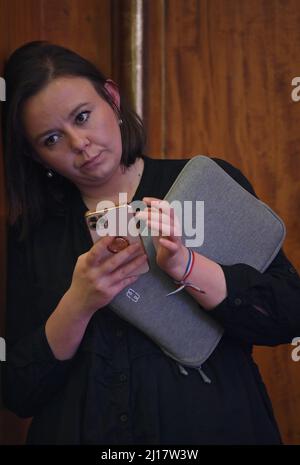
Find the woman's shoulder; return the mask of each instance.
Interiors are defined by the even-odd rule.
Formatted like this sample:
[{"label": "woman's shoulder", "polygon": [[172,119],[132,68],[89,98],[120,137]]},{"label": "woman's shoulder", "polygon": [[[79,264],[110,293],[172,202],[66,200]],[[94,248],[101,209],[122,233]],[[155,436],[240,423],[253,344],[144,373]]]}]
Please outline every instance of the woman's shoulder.
[{"label": "woman's shoulder", "polygon": [[[148,168],[159,169],[164,169],[171,170],[169,169],[179,170],[183,168],[186,164],[194,158],[198,156],[198,155],[176,158],[160,158],[154,157],[147,155],[143,155],[144,161]],[[231,175],[237,177],[242,175],[241,171],[230,163],[224,159],[218,157],[206,155],[204,156],[214,161],[223,169]]]},{"label": "woman's shoulder", "polygon": [[165,170],[163,169],[169,170],[171,169],[176,171],[176,169],[180,171],[185,165],[189,160],[191,158],[158,158],[150,156],[143,155],[143,157],[144,161],[148,168],[151,168],[155,170],[159,169],[160,170]]},{"label": "woman's shoulder", "polygon": [[[153,170],[153,172],[159,173],[160,176],[175,177],[179,174],[186,164],[193,159],[197,155],[184,158],[185,157],[177,158],[153,158],[149,156],[144,156],[144,160],[149,170]],[[209,158],[215,162],[228,174],[237,182],[253,194],[255,194],[252,185],[244,175],[241,170],[233,165],[228,161],[220,157],[205,155]]]},{"label": "woman's shoulder", "polygon": [[144,156],[144,169],[142,185],[142,191],[138,190],[142,197],[151,195],[159,198],[163,198],[178,176],[188,161],[188,159],[169,159],[153,158],[148,156]]}]

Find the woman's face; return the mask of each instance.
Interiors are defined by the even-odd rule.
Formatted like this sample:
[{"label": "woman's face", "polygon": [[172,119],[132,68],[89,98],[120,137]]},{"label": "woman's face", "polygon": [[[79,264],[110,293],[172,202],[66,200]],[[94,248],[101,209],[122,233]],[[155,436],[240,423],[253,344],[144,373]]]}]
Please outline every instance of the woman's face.
[{"label": "woman's face", "polygon": [[[73,182],[80,190],[107,182],[120,166],[122,151],[121,136],[117,116],[111,107],[97,92],[88,79],[77,77],[61,77],[54,80],[24,104],[22,119],[27,137],[39,160],[44,166],[53,169]],[[117,107],[119,107],[119,93],[112,83],[108,82],[104,85],[111,95]]]}]

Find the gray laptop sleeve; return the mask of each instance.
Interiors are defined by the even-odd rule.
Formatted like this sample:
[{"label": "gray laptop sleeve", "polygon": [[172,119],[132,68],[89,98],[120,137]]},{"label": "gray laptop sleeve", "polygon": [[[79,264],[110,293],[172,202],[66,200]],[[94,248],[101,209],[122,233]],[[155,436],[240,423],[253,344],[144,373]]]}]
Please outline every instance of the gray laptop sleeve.
[{"label": "gray laptop sleeve", "polygon": [[[183,240],[197,252],[221,264],[228,265],[243,263],[250,265],[263,273],[278,252],[284,240],[285,234],[285,227],[283,222],[270,208],[247,191],[228,175],[216,162],[205,156],[196,156],[187,163],[164,198],[170,202],[177,201],[174,206],[176,213],[180,214],[180,206],[186,201],[191,202],[195,207],[196,201],[202,202],[203,225],[194,224],[198,237],[195,246],[191,245],[191,237],[183,234]],[[190,367],[199,368],[215,349],[223,334],[223,330],[185,290],[167,297],[176,287],[171,278],[158,268],[155,261],[155,252],[150,235],[143,237],[150,263],[150,271],[142,276],[132,285],[117,295],[110,305],[119,316],[133,324],[159,345],[166,354],[181,364]]]}]

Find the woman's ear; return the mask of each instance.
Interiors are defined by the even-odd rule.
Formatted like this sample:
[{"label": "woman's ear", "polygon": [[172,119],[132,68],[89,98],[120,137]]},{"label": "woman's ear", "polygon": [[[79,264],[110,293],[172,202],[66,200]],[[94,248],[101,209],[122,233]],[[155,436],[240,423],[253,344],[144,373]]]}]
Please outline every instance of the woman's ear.
[{"label": "woman's ear", "polygon": [[105,88],[110,95],[114,103],[119,110],[120,110],[120,97],[119,90],[117,85],[113,80],[109,79],[107,79],[104,85]]}]

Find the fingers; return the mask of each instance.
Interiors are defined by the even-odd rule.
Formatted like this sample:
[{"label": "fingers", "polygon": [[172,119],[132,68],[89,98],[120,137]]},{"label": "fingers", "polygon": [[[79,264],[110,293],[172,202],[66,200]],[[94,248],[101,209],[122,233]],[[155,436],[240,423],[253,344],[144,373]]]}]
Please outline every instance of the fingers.
[{"label": "fingers", "polygon": [[141,245],[137,243],[129,246],[125,249],[115,254],[107,259],[103,264],[103,271],[109,274],[113,272],[120,267],[125,270],[123,275],[127,275],[126,274],[127,267],[124,265],[134,260],[139,258],[144,257],[143,261],[145,261],[146,256],[143,249]]},{"label": "fingers", "polygon": [[98,265],[101,260],[106,254],[107,250],[107,246],[113,242],[114,238],[113,236],[105,236],[99,240],[92,246],[87,255],[87,264],[90,266],[94,266]]},{"label": "fingers", "polygon": [[[111,265],[107,264],[108,271],[110,271],[116,267],[120,266],[123,262],[130,259],[131,255],[133,256],[144,251],[140,243],[136,243],[113,255],[109,252],[108,248],[115,238],[116,237],[110,236],[105,236],[96,242],[90,250],[87,255],[87,265],[92,267],[94,266],[98,267],[100,262],[101,263],[111,262]],[[109,260],[105,259],[109,258]]]},{"label": "fingers", "polygon": [[148,208],[136,214],[136,218],[139,219],[151,221],[157,221],[173,226],[175,222],[175,218],[174,211],[173,209],[170,209],[168,213],[163,213],[161,209],[152,208]]},{"label": "fingers", "polygon": [[143,203],[144,201],[147,205],[156,206],[159,204],[160,207],[161,205],[161,208],[166,208],[170,207],[169,203],[165,200],[160,199],[153,197],[143,197]]},{"label": "fingers", "polygon": [[155,221],[151,220],[148,226],[150,230],[152,236],[161,236],[159,235],[165,236],[172,237],[176,235],[175,233],[176,233],[175,229],[169,223],[165,224],[160,221]]},{"label": "fingers", "polygon": [[112,280],[112,281],[117,283],[119,282],[137,275],[137,272],[139,268],[140,267],[147,261],[147,257],[146,254],[141,254],[143,255],[139,255],[121,267],[112,272],[110,276]]},{"label": "fingers", "polygon": [[152,209],[160,210],[162,213],[169,214],[171,207],[169,203],[165,200],[158,199],[153,197],[144,197],[143,200],[147,205],[149,207]]},{"label": "fingers", "polygon": [[138,276],[132,276],[128,278],[126,278],[116,283],[112,288],[113,294],[116,295],[120,292],[125,288],[129,286],[135,282],[140,277]]},{"label": "fingers", "polygon": [[174,236],[181,237],[182,235],[180,224],[173,208],[165,201],[155,201],[153,204],[151,201],[151,207],[137,213],[136,217],[146,222],[148,228],[151,229],[151,235],[155,235]]},{"label": "fingers", "polygon": [[178,245],[172,241],[168,239],[164,238],[160,238],[159,241],[160,244],[167,249],[173,254],[175,254],[178,250]]},{"label": "fingers", "polygon": [[[114,267],[116,262],[115,257],[107,260],[101,267],[101,273],[99,268],[94,268],[93,277],[95,284],[95,288],[102,292],[102,293],[112,297],[122,290],[125,287],[137,280],[140,274],[139,269],[147,260],[147,255],[138,253],[140,254],[124,264],[123,264],[118,268]],[[118,252],[116,257],[122,253]],[[111,272],[107,271],[111,268]]]}]

